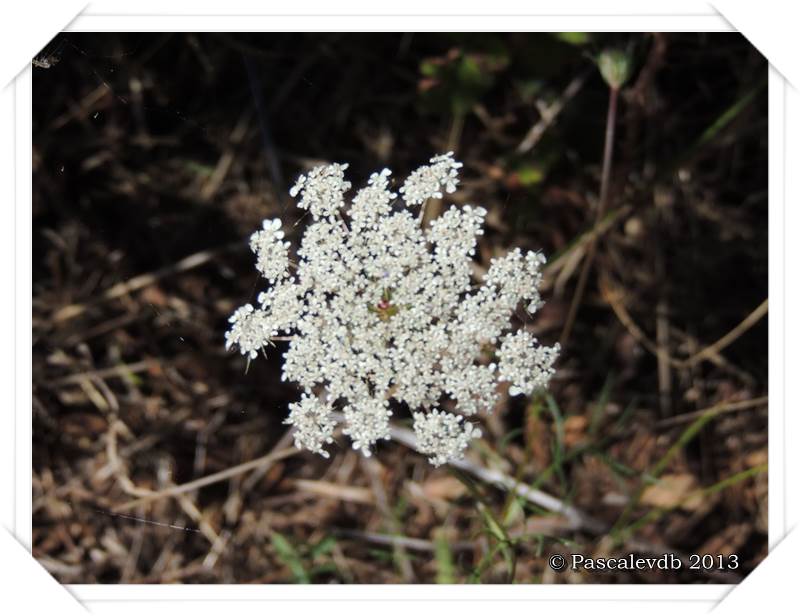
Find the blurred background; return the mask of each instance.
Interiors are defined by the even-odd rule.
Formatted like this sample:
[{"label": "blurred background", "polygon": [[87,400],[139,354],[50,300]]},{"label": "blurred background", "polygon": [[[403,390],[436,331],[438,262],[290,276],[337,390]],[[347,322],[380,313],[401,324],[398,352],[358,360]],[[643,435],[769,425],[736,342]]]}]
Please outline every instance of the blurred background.
[{"label": "blurred background", "polygon": [[[72,33],[55,38],[33,63],[33,554],[63,583],[736,583],[767,554],[767,62],[739,34],[659,33],[370,34]],[[294,450],[282,422],[298,392],[280,379],[280,350],[251,364],[223,347],[228,315],[263,289],[245,240],[264,218],[281,217],[295,240],[299,216],[287,193],[297,174],[322,161],[348,162],[355,187],[386,165],[401,179],[433,155],[452,149],[464,164],[463,180],[451,201],[483,205],[490,213],[476,260],[483,265],[514,246],[544,251],[549,260],[543,292],[547,304],[526,327],[548,345],[560,340],[564,348],[549,392],[533,398],[503,396],[463,465],[435,468],[401,442],[387,442],[366,462],[339,435],[330,461]],[[667,551],[684,560],[680,571],[553,572],[547,563],[552,554],[659,556]],[[630,74],[614,96],[596,61],[608,51]],[[603,155],[608,127],[613,126],[613,159]],[[693,554],[715,556],[693,570]],[[409,425],[409,415],[397,414],[398,429]]]}]

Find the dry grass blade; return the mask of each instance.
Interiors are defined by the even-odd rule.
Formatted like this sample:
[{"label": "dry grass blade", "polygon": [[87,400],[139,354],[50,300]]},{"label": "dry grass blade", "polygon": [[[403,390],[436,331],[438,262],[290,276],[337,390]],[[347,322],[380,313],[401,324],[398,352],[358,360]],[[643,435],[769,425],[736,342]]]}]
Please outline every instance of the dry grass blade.
[{"label": "dry grass blade", "polygon": [[63,385],[80,383],[88,379],[105,379],[111,377],[117,377],[124,378],[132,374],[147,371],[157,366],[158,362],[151,360],[145,360],[129,364],[123,364],[109,368],[68,375],[52,382],[52,385]]},{"label": "dry grass blade", "polygon": [[[570,263],[575,260],[579,262],[588,246],[610,230],[619,220],[627,216],[633,209],[629,206],[624,206],[610,212],[596,225],[578,237],[567,249],[554,259],[548,261],[543,270],[545,278],[542,288],[549,288],[551,279],[568,266],[574,271],[577,265]],[[565,284],[567,275],[564,281],[559,280],[557,284]],[[581,258],[574,257],[577,252]]]},{"label": "dry grass blade", "polygon": [[692,421],[710,412],[718,414],[748,409],[768,405],[768,395],[750,400],[727,402],[720,403],[711,407],[689,413],[685,413],[677,416],[662,420],[656,423],[657,427],[662,428],[669,427]]},{"label": "dry grass blade", "polygon": [[622,301],[623,293],[619,286],[612,282],[607,273],[602,273],[600,279],[600,288],[603,298],[609,305],[619,320],[634,338],[661,361],[665,361],[675,368],[686,368],[705,360],[717,361],[721,360],[720,352],[731,344],[763,318],[768,313],[768,299],[766,299],[732,330],[715,342],[699,351],[687,359],[677,359],[669,355],[664,347],[651,340],[635,322]]},{"label": "dry grass blade", "polygon": [[517,154],[524,154],[532,150],[540,140],[547,130],[555,121],[566,105],[580,90],[583,86],[589,73],[586,72],[573,79],[564,90],[560,97],[551,104],[546,106],[541,109],[541,116],[539,120],[528,132],[519,144],[516,149]]},{"label": "dry grass blade", "polygon": [[62,323],[81,315],[88,309],[104,302],[112,300],[145,288],[169,276],[188,271],[210,262],[226,251],[243,248],[247,243],[236,241],[216,249],[199,251],[182,259],[175,263],[152,272],[136,276],[128,280],[114,285],[89,302],[80,304],[71,304],[58,309],[52,318],[55,323]]},{"label": "dry grass blade", "polygon": [[298,479],[293,483],[299,491],[306,492],[322,497],[349,502],[372,505],[376,502],[373,496],[372,491],[366,488],[354,486],[348,486],[325,481]]},{"label": "dry grass blade", "polygon": [[277,450],[259,458],[229,468],[196,480],[169,488],[114,507],[112,511],[117,512],[127,511],[141,505],[150,503],[160,499],[177,496],[230,478],[254,469],[270,466],[280,460],[296,455],[299,451],[292,447]]},{"label": "dry grass blade", "polygon": [[686,366],[690,366],[719,353],[723,349],[727,347],[752,327],[766,315],[768,311],[768,299],[766,299],[741,322],[727,334],[715,342],[681,363]]}]

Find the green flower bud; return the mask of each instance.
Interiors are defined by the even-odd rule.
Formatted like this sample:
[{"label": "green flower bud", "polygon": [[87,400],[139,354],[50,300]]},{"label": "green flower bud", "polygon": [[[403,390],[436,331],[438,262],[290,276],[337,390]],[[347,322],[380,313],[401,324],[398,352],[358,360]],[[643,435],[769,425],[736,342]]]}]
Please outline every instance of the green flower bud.
[{"label": "green flower bud", "polygon": [[629,54],[624,51],[611,49],[603,52],[597,57],[597,64],[601,74],[610,88],[618,90],[628,81],[632,71],[632,60]]}]

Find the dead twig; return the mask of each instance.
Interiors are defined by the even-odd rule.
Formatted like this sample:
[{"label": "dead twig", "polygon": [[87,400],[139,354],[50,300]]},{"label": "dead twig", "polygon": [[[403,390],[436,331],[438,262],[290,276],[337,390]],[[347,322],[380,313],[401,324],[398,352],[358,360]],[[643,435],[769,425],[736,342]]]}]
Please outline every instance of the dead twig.
[{"label": "dead twig", "polygon": [[319,496],[343,501],[363,504],[374,505],[375,501],[372,491],[366,488],[355,486],[349,486],[331,482],[314,480],[299,479],[294,481],[295,487],[300,491],[305,492]]},{"label": "dead twig", "polygon": [[150,370],[159,364],[154,360],[145,360],[129,364],[124,364],[104,369],[89,371],[68,375],[62,378],[54,380],[51,384],[56,386],[70,384],[78,384],[88,379],[92,380],[113,377],[118,377],[123,378],[129,375]]},{"label": "dead twig", "polygon": [[53,322],[61,324],[83,314],[87,309],[145,288],[164,278],[178,273],[182,273],[206,264],[225,252],[247,246],[247,242],[237,241],[215,249],[199,251],[182,259],[175,263],[149,273],[139,275],[114,285],[90,301],[80,304],[71,304],[63,307],[56,311],[52,318]]},{"label": "dead twig", "polygon": [[728,365],[719,352],[727,347],[753,326],[768,313],[768,299],[766,299],[741,322],[729,332],[712,344],[699,351],[686,359],[677,359],[669,355],[667,351],[651,340],[635,322],[622,301],[622,292],[616,284],[612,282],[609,276],[603,273],[600,280],[600,288],[603,299],[609,304],[618,319],[633,337],[645,348],[659,359],[665,361],[675,368],[685,368],[690,367],[704,360],[708,360],[721,365]]},{"label": "dead twig", "polygon": [[768,299],[766,299],[741,322],[729,332],[717,341],[682,362],[686,366],[691,366],[715,354],[727,347],[758,322],[762,318],[768,313]]},{"label": "dead twig", "polygon": [[[434,542],[424,539],[410,537],[391,535],[347,529],[334,529],[333,532],[337,535],[345,538],[349,538],[376,544],[394,547],[402,547],[406,549],[422,552],[434,553],[436,549]],[[458,541],[447,544],[450,550],[460,552],[467,551],[471,551],[475,549],[475,544],[467,541]]]},{"label": "dead twig", "polygon": [[[461,460],[450,463],[455,467],[473,475],[482,481],[496,485],[536,505],[548,510],[562,515],[568,520],[569,526],[572,530],[582,529],[596,533],[600,533],[607,529],[605,524],[589,516],[575,507],[567,504],[560,500],[546,493],[519,482],[512,477],[500,471],[483,467],[468,460]],[[398,426],[392,425],[390,429],[390,438],[418,452],[415,434],[412,431]],[[333,413],[338,422],[343,420],[343,415],[339,413]]]},{"label": "dead twig", "polygon": [[710,407],[696,411],[682,414],[659,421],[655,424],[657,428],[663,428],[670,427],[684,423],[691,422],[708,413],[712,412],[716,414],[748,409],[756,407],[763,406],[768,404],[768,396],[765,396],[748,400],[719,403]]},{"label": "dead twig", "polygon": [[540,119],[528,132],[516,148],[516,154],[524,154],[532,150],[563,110],[568,102],[578,93],[583,86],[590,71],[586,71],[572,80],[557,99],[549,105],[544,105],[540,107]]},{"label": "dead twig", "polygon": [[240,145],[248,130],[252,113],[246,110],[241,116],[231,133],[224,150],[217,163],[214,170],[199,192],[201,200],[208,202],[216,195],[223,183],[235,160],[235,149]]},{"label": "dead twig", "polygon": [[295,455],[300,451],[293,447],[273,451],[264,456],[229,468],[196,480],[162,490],[114,507],[113,511],[120,512],[132,509],[140,505],[150,503],[163,498],[172,497],[201,488],[252,470],[272,465],[278,461]]}]

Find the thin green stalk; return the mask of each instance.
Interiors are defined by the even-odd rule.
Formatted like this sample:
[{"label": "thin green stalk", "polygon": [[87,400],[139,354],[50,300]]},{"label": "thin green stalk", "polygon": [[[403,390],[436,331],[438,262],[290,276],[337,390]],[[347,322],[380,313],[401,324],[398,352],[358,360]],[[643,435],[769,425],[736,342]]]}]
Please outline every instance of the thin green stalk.
[{"label": "thin green stalk", "polygon": [[634,522],[617,532],[616,541],[620,543],[626,540],[643,527],[660,519],[664,514],[677,508],[686,502],[693,498],[710,496],[754,476],[768,471],[768,464],[762,464],[732,475],[709,487],[694,491],[686,495],[674,504],[668,507],[661,507],[653,509]]},{"label": "thin green stalk", "polygon": [[653,465],[650,470],[642,474],[642,480],[636,492],[630,500],[617,521],[611,531],[612,536],[616,535],[625,527],[638,504],[647,486],[658,478],[672,460],[689,442],[693,440],[704,427],[721,412],[721,406],[711,408],[688,426],[681,434],[676,442],[672,444],[665,454]]}]

